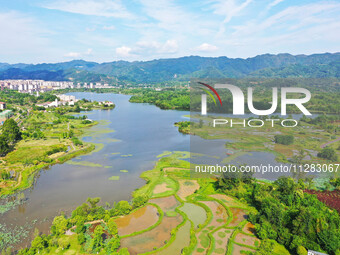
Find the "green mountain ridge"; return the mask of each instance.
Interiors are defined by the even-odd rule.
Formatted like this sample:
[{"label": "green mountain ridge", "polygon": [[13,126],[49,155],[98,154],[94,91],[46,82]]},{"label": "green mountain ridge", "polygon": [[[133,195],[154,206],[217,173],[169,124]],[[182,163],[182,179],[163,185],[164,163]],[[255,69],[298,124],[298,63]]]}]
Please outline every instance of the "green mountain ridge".
[{"label": "green mountain ridge", "polygon": [[328,77],[340,77],[340,53],[330,53],[307,55],[293,55],[285,53],[276,55],[270,54],[259,55],[255,57],[244,59],[239,58],[217,57],[208,57],[190,56],[178,58],[128,62],[126,61],[118,61],[102,63],[90,62],[82,60],[75,60],[67,62],[57,63],[27,64],[14,64],[0,63],[0,79],[27,79],[70,80],[78,82],[90,81],[93,82],[105,81],[110,83],[117,80],[138,83],[155,83],[167,81],[182,80],[188,80],[191,78],[229,78],[262,77],[282,78],[291,77],[319,78]]}]

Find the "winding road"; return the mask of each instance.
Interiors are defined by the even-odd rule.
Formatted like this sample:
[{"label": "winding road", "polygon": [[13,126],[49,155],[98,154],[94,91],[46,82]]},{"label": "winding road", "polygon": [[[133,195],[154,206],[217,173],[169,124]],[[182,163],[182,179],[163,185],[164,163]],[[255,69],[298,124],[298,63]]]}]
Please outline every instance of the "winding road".
[{"label": "winding road", "polygon": [[320,147],[323,148],[329,145],[330,144],[334,143],[338,141],[340,141],[340,137],[338,137],[338,138],[334,140],[321,145]]}]

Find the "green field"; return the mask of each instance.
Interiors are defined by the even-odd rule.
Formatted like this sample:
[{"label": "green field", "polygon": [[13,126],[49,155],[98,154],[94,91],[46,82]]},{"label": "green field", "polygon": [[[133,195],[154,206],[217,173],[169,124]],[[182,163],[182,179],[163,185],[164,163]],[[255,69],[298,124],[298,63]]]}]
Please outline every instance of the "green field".
[{"label": "green field", "polygon": [[47,112],[31,111],[29,116],[23,120],[21,124],[23,129],[22,134],[23,139],[16,143],[12,151],[3,157],[0,157],[0,166],[1,172],[7,172],[12,171],[12,178],[4,180],[0,179],[0,196],[7,195],[27,188],[31,186],[33,182],[35,174],[44,167],[59,163],[63,163],[79,155],[86,154],[95,149],[95,145],[89,143],[85,144],[80,141],[78,137],[82,136],[87,128],[91,127],[97,124],[96,122],[85,123],[82,118],[69,117],[66,115],[61,115],[53,111]]}]

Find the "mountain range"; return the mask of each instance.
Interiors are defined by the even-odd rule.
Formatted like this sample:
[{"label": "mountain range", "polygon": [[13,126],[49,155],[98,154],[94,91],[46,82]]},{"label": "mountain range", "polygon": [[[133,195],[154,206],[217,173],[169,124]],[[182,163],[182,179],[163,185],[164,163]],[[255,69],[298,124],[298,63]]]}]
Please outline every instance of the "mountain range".
[{"label": "mountain range", "polygon": [[255,57],[245,59],[239,58],[190,56],[178,58],[128,62],[126,61],[118,61],[103,63],[90,62],[82,60],[75,60],[67,62],[57,63],[27,64],[16,64],[0,63],[0,79],[36,79],[60,81],[65,80],[69,80],[77,82],[103,82],[114,83],[118,81],[122,81],[136,83],[154,83],[180,80],[178,81],[188,80],[192,78],[233,78],[256,77],[271,77],[280,78],[295,77],[316,78],[333,77],[340,78],[340,53],[330,53],[307,55],[293,55],[285,53],[276,55],[270,54],[259,55]]}]

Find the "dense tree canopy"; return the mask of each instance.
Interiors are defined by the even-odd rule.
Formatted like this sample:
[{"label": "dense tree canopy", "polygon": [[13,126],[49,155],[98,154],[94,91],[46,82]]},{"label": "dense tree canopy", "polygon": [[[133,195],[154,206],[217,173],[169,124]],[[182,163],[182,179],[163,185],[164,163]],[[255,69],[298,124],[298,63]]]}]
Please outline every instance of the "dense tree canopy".
[{"label": "dense tree canopy", "polygon": [[304,193],[300,182],[295,182],[292,178],[282,177],[271,184],[259,183],[254,180],[250,181],[245,179],[233,178],[227,178],[224,176],[218,180],[217,184],[220,189],[229,194],[245,200],[257,209],[258,212],[249,214],[249,219],[255,226],[258,237],[262,239],[270,239],[275,240],[286,247],[294,253],[297,253],[297,249],[301,250],[300,246],[313,250],[326,252],[333,255],[340,250],[340,217],[337,211],[329,208],[324,204],[318,200],[316,196]]},{"label": "dense tree canopy", "polygon": [[14,119],[10,118],[5,121],[2,127],[2,135],[6,141],[10,144],[12,144],[21,139],[21,133],[20,129],[18,125]]},{"label": "dense tree canopy", "polygon": [[5,136],[0,135],[0,156],[4,156],[5,155],[9,152],[10,148],[5,138],[3,137]]}]

